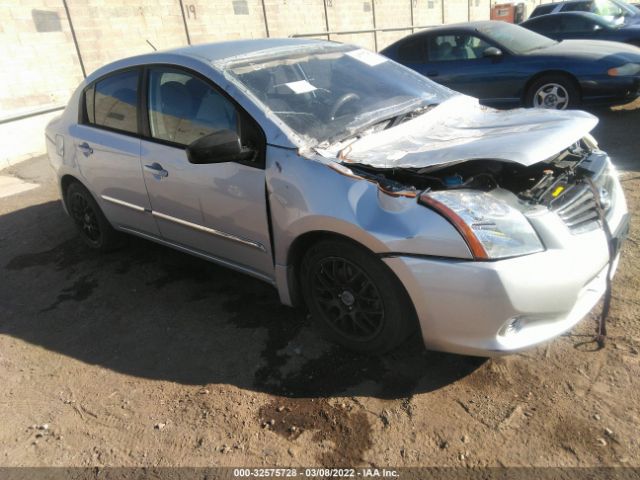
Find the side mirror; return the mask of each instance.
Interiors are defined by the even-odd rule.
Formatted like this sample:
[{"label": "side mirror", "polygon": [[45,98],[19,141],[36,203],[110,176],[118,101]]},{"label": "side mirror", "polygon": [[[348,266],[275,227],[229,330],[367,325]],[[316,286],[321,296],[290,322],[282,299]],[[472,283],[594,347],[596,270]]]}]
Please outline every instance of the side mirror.
[{"label": "side mirror", "polygon": [[187,156],[190,163],[197,164],[208,164],[250,160],[255,155],[255,151],[242,147],[240,139],[238,135],[235,131],[225,129],[217,131],[200,138],[189,145],[186,150]]},{"label": "side mirror", "polygon": [[485,57],[498,57],[502,56],[503,53],[499,48],[495,47],[489,47],[484,50],[483,55]]}]

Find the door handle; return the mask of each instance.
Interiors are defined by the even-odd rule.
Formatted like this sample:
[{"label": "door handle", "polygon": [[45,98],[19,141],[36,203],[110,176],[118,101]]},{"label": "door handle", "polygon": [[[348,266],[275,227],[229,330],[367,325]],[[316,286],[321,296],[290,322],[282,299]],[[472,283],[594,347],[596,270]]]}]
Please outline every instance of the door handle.
[{"label": "door handle", "polygon": [[155,178],[159,179],[168,177],[168,171],[164,169],[163,168],[159,163],[155,162],[154,163],[146,165],[144,165],[145,169],[151,171]]},{"label": "door handle", "polygon": [[86,142],[85,142],[77,146],[81,150],[85,157],[87,157],[93,154],[93,150],[91,146]]},{"label": "door handle", "polygon": [[431,71],[433,72],[429,72],[425,75],[428,77],[435,77],[439,75],[440,74],[436,71]]}]

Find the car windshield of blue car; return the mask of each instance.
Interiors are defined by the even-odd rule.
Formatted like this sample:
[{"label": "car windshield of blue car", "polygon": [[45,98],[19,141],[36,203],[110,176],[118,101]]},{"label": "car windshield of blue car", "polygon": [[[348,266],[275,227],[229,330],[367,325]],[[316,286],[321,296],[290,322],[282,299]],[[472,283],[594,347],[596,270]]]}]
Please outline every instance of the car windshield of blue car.
[{"label": "car windshield of blue car", "polygon": [[631,17],[636,16],[637,12],[636,8],[623,2],[614,2],[610,0],[595,0],[593,3],[592,11],[599,15],[610,19],[614,19],[620,17]]},{"label": "car windshield of blue car", "polygon": [[522,27],[504,22],[493,22],[479,27],[478,31],[483,34],[496,43],[516,54],[524,54],[551,46],[559,42],[557,42],[537,33]]},{"label": "car windshield of blue car", "polygon": [[235,60],[223,67],[231,80],[242,85],[250,94],[311,146],[326,145],[355,134],[371,126],[385,122],[397,124],[399,116],[411,116],[426,112],[429,106],[435,105],[457,94],[447,88],[437,84],[381,55],[352,46],[338,44],[331,46],[308,45],[280,49],[277,53],[269,52]]}]

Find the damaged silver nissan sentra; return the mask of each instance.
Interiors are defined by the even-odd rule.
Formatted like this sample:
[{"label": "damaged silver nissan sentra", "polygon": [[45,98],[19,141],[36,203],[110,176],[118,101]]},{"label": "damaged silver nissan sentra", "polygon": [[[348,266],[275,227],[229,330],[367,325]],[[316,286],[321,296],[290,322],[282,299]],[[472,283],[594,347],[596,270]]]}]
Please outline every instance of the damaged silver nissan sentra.
[{"label": "damaged silver nissan sentra", "polygon": [[274,285],[285,305],[306,304],[318,326],[333,340],[358,351],[379,352],[395,347],[418,329],[427,348],[467,354],[487,355],[516,351],[550,339],[573,327],[601,298],[618,261],[620,243],[628,227],[627,207],[614,167],[589,134],[598,119],[581,111],[514,110],[499,111],[480,106],[475,99],[457,94],[379,55],[353,46],[319,41],[285,39],[240,41],[197,46],[137,56],[110,64],[89,76],[75,92],[62,116],[49,124],[46,131],[49,156],[58,176],[64,205],[88,245],[105,251],[118,243],[117,231],[134,234],[244,272]]}]

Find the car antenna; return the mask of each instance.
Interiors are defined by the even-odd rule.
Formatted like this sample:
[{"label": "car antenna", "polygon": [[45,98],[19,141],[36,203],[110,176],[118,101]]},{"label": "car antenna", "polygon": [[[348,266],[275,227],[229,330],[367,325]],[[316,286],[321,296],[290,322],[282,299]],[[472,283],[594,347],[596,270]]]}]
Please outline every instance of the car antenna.
[{"label": "car antenna", "polygon": [[146,43],[147,43],[152,47],[154,51],[157,51],[157,48],[147,39],[146,38]]}]

